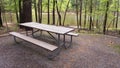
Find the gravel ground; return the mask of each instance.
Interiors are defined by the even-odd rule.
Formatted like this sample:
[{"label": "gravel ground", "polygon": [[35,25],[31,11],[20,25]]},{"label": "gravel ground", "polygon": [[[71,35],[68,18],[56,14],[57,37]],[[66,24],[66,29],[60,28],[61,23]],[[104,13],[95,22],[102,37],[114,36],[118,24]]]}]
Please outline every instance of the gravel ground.
[{"label": "gravel ground", "polygon": [[112,46],[117,45],[119,45],[120,47],[120,38],[104,35],[96,35],[80,34],[79,37],[75,37],[73,41],[73,45],[72,47],[67,49],[63,48],[62,49],[61,53],[52,61],[47,59],[46,55],[48,54],[46,50],[44,50],[41,48],[34,45],[21,40],[18,40],[21,42],[18,44],[17,45],[14,41],[12,36],[1,37],[0,40],[0,68],[120,68],[120,53],[115,50]]}]

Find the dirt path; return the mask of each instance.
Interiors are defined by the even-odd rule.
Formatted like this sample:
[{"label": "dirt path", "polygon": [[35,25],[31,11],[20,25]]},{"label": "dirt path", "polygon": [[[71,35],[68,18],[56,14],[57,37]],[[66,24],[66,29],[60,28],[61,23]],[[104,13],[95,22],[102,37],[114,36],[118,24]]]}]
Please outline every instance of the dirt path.
[{"label": "dirt path", "polygon": [[[120,47],[120,38],[110,36],[96,35],[81,34],[78,38],[74,38],[73,46],[71,48],[67,49],[65,49],[63,48],[59,56],[54,59],[56,60],[52,61],[48,60],[45,56],[45,55],[42,54],[44,50],[42,51],[37,47],[33,45],[25,42],[23,42],[20,44],[18,44],[14,43],[13,37],[9,36],[0,38],[0,68],[120,68],[120,53],[119,53],[112,47],[115,45],[119,45]],[[32,45],[32,47],[30,46]]]}]

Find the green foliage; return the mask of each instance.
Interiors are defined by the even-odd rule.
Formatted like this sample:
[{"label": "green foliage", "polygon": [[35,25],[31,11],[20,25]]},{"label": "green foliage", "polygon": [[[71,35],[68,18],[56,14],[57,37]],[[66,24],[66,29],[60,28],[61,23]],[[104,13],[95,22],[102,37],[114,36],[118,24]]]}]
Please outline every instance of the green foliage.
[{"label": "green foliage", "polygon": [[[59,10],[64,11],[65,11],[67,4],[67,2],[70,0],[57,0],[57,4],[56,5],[58,6]],[[44,12],[48,12],[47,11],[48,6],[47,8],[48,5],[48,0],[43,0],[42,2],[42,6],[44,7],[42,7]],[[53,5],[53,0],[50,0],[50,4],[49,8],[50,6],[50,11],[52,11]],[[71,7],[71,4],[69,4],[69,7]]]},{"label": "green foliage", "polygon": [[[2,11],[9,12],[15,12],[15,7],[19,6],[18,5],[18,0],[1,0],[2,5],[1,3],[2,7]],[[15,2],[13,1],[16,1],[17,6],[15,6]]]},{"label": "green foliage", "polygon": [[[111,21],[112,23],[114,18],[116,21],[116,14],[114,16],[114,12],[116,13],[118,9],[119,9],[120,12],[120,8],[117,8],[120,6],[120,5],[117,4],[120,2],[120,1],[116,0],[92,0],[92,13],[91,15],[90,11],[91,0],[82,0],[82,24],[84,24],[84,22],[85,10],[86,10],[87,19],[86,17],[87,24],[86,25],[88,28],[89,24],[88,26],[89,22],[89,15],[90,17],[90,14],[94,20],[93,22],[95,27],[97,26],[95,26],[96,24],[96,20],[100,21],[98,23],[98,24],[101,30],[103,28],[102,26],[104,19],[104,17],[106,9],[106,5],[107,1],[109,1],[109,5],[108,16],[107,26],[110,25]],[[9,12],[15,12],[16,8],[15,10],[16,7],[18,11],[19,9],[19,0],[0,0],[0,6],[2,6],[2,11]],[[63,14],[61,13],[62,19],[64,15],[63,15],[65,11],[67,7],[67,4],[69,0],[55,0],[57,1],[57,5],[55,6],[58,6],[59,11],[62,12],[63,12]],[[70,0],[69,9],[67,9],[75,14],[76,13],[76,4],[77,6],[78,4],[78,15],[79,13],[80,4],[79,1],[81,0],[78,0],[77,4],[76,3],[76,0]],[[76,15],[74,15],[72,18],[68,13],[66,17],[65,23],[65,24],[74,25],[72,24],[76,25]],[[48,11],[48,0],[42,0],[42,8],[43,10],[41,11],[46,12]],[[50,12],[54,11],[53,10],[53,0],[50,0]],[[34,13],[34,0],[31,1],[33,1],[32,3],[33,5],[32,4],[33,10],[33,15]],[[44,17],[43,15],[43,19],[45,19],[44,23],[45,22],[47,22],[46,17],[47,19],[47,15]],[[38,9],[38,0],[36,0],[36,3]],[[72,20],[69,23],[67,22],[66,21],[69,21],[67,20]],[[16,1],[16,5],[15,7],[15,3]],[[52,23],[52,19],[50,19],[51,21]],[[57,18],[57,15],[56,16]]]}]

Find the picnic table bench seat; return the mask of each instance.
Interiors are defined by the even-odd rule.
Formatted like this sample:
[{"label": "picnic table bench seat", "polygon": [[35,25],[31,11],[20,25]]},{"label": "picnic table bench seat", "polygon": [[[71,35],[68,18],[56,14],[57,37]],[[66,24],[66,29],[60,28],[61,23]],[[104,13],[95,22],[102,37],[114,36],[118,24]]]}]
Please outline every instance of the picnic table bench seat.
[{"label": "picnic table bench seat", "polygon": [[41,41],[31,37],[21,34],[17,32],[10,32],[9,34],[13,36],[24,40],[31,43],[39,46],[48,50],[53,51],[57,49],[58,47],[54,45]]},{"label": "picnic table bench seat", "polygon": [[77,37],[79,34],[71,32],[70,32],[66,34],[72,36],[73,36]]}]

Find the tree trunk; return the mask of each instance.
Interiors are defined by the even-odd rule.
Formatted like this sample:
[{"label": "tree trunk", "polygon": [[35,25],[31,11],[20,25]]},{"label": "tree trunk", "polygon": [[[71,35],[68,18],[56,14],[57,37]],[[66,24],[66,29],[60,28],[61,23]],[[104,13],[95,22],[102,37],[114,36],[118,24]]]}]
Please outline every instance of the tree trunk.
[{"label": "tree trunk", "polygon": [[38,13],[39,23],[43,22],[42,21],[42,0],[38,0]]},{"label": "tree trunk", "polygon": [[20,20],[19,18],[20,21],[18,22],[23,23],[23,7],[22,9],[23,4],[22,6],[23,1],[21,0],[19,0],[19,14]]},{"label": "tree trunk", "polygon": [[[112,24],[112,28],[116,27],[115,26],[115,18],[114,18]],[[114,13],[114,17],[116,16],[116,12],[114,10],[113,15]]]},{"label": "tree trunk", "polygon": [[37,12],[37,7],[36,0],[34,0],[34,5],[35,13],[35,17],[36,23],[38,21]]},{"label": "tree trunk", "polygon": [[20,23],[29,22],[33,21],[32,20],[32,3],[31,5],[32,1],[33,0],[20,0],[19,2],[20,14]]},{"label": "tree trunk", "polygon": [[63,25],[64,27],[66,16],[66,15],[68,8],[70,1],[71,0],[69,0],[67,4],[67,6],[65,12],[63,19]]},{"label": "tree trunk", "polygon": [[119,18],[119,0],[118,0],[117,5],[117,12],[116,23],[116,30],[118,28],[118,24]]},{"label": "tree trunk", "polygon": [[85,12],[84,21],[84,29],[86,27],[86,23],[87,11],[87,0],[85,0],[85,6],[84,4],[85,8]]},{"label": "tree trunk", "polygon": [[106,5],[105,16],[103,26],[103,32],[105,35],[106,31],[106,27],[108,14],[109,6],[109,0],[108,0]]},{"label": "tree trunk", "polygon": [[[97,15],[96,24],[96,28],[99,29],[99,23],[98,25],[99,21],[99,15]],[[99,9],[100,5],[99,2],[97,6],[97,11],[101,11]]]},{"label": "tree trunk", "polygon": [[[21,1],[22,0],[19,1],[20,15],[20,23],[28,22],[32,22],[32,0],[23,0]],[[27,30],[31,30],[31,28],[26,28]],[[25,28],[22,26],[20,26],[20,28]]]},{"label": "tree trunk", "polygon": [[93,29],[92,28],[92,0],[90,0],[90,19],[89,30]]},{"label": "tree trunk", "polygon": [[55,25],[55,0],[53,0],[53,25]]},{"label": "tree trunk", "polygon": [[2,19],[1,15],[2,11],[1,10],[1,5],[0,7],[0,27],[3,27]]},{"label": "tree trunk", "polygon": [[50,0],[48,0],[48,24],[50,24],[50,9],[49,11],[50,7]]},{"label": "tree trunk", "polygon": [[41,14],[41,22],[39,23],[42,23],[42,0],[40,0],[41,2],[41,9],[40,12],[41,10],[40,16]]},{"label": "tree trunk", "polygon": [[20,23],[19,18],[19,16],[17,8],[16,0],[14,0],[15,6],[15,11],[16,15],[17,23]]},{"label": "tree trunk", "polygon": [[78,0],[76,0],[76,5],[75,3],[76,9],[76,15],[77,23],[77,27],[79,30],[79,26],[78,15]]},{"label": "tree trunk", "polygon": [[24,17],[23,22],[31,22],[32,20],[32,0],[23,0],[23,19]]},{"label": "tree trunk", "polygon": [[79,24],[81,28],[82,16],[82,0],[80,0],[80,17],[79,20],[80,18]]},{"label": "tree trunk", "polygon": [[58,16],[58,20],[60,27],[62,25],[61,22],[61,15],[59,11],[57,1],[56,2],[56,7]]}]

